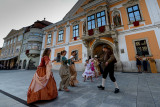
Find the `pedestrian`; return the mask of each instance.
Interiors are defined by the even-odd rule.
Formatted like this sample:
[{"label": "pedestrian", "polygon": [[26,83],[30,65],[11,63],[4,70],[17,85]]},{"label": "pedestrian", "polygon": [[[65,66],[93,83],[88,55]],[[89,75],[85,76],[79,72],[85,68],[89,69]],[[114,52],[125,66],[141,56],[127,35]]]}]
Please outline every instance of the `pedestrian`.
[{"label": "pedestrian", "polygon": [[70,68],[70,72],[71,76],[70,80],[69,85],[75,87],[75,84],[79,83],[78,82],[77,78],[77,74],[75,66],[75,62],[78,62],[82,59],[76,60],[75,59],[76,55],[76,51],[72,51],[71,54],[70,60],[71,58],[71,60],[69,68]]},{"label": "pedestrian", "polygon": [[59,74],[61,78],[60,86],[59,87],[59,91],[63,91],[61,90],[64,89],[64,91],[69,92],[70,90],[68,88],[71,74],[70,76],[70,72],[69,67],[67,64],[71,64],[70,63],[71,60],[66,58],[67,57],[65,57],[67,52],[68,51],[64,50],[62,51],[61,52],[61,66],[59,72]]},{"label": "pedestrian", "polygon": [[103,72],[102,85],[98,86],[99,89],[104,90],[105,88],[105,82],[108,74],[109,72],[109,76],[112,82],[114,82],[115,86],[115,90],[114,93],[118,93],[119,92],[119,88],[117,84],[116,80],[114,76],[114,65],[116,62],[115,56],[114,55],[110,48],[109,49],[107,45],[104,45],[103,47],[104,55],[102,59],[101,60],[102,64],[101,65],[103,69]]},{"label": "pedestrian", "polygon": [[143,63],[143,71],[146,72],[148,71],[148,65],[147,67],[148,63],[147,61],[148,61],[147,57],[145,57],[145,54],[143,54],[143,59],[142,57]]},{"label": "pedestrian", "polygon": [[49,57],[51,52],[51,49],[50,48],[46,48],[44,51],[42,56],[40,65],[37,68],[37,70],[33,77],[32,81],[29,87],[27,95],[27,102],[28,104],[41,100],[50,100],[55,99],[58,95],[56,84],[55,80],[54,79],[53,74],[51,70],[52,68],[52,64],[50,63],[54,62],[54,60],[51,62]]},{"label": "pedestrian", "polygon": [[95,71],[95,75],[96,77],[100,76],[100,72],[99,63],[97,56],[94,58],[94,63]]},{"label": "pedestrian", "polygon": [[136,64],[138,68],[138,72],[141,73],[141,67],[142,63],[141,65],[141,59],[137,53],[136,58]]},{"label": "pedestrian", "polygon": [[91,64],[88,59],[87,61],[86,59],[85,69],[84,73],[82,75],[84,78],[84,82],[85,82],[87,78],[91,78],[91,82],[93,82],[92,78],[94,77],[94,73],[91,69]]}]

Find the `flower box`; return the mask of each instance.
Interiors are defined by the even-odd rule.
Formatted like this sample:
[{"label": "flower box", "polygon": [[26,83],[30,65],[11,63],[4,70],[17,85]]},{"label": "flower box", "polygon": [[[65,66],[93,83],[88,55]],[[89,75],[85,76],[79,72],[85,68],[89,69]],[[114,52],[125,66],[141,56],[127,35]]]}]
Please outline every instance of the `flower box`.
[{"label": "flower box", "polygon": [[74,37],[74,40],[77,40],[77,37]]},{"label": "flower box", "polygon": [[105,31],[105,26],[101,26],[100,28],[99,26],[99,31],[100,33],[104,33]]},{"label": "flower box", "polygon": [[139,21],[137,21],[133,22],[133,23],[135,27],[139,26]]},{"label": "flower box", "polygon": [[94,30],[92,29],[90,30],[88,30],[88,35],[91,36],[94,34]]}]

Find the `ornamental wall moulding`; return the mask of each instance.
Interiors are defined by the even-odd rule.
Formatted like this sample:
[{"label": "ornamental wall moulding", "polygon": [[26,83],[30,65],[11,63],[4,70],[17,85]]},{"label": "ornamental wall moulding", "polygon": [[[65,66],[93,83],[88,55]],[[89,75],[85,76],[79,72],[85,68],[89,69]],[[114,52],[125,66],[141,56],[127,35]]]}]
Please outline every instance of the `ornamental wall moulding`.
[{"label": "ornamental wall moulding", "polygon": [[57,29],[59,30],[64,30],[65,26],[62,26]]},{"label": "ornamental wall moulding", "polygon": [[72,25],[76,25],[80,23],[80,20],[77,20],[71,23]]},{"label": "ornamental wall moulding", "polygon": [[113,23],[115,26],[116,27],[122,26],[122,22],[121,11],[119,9],[115,8],[114,8],[112,13],[112,17]]},{"label": "ornamental wall moulding", "polygon": [[139,2],[139,0],[128,0],[127,2],[123,4],[123,6],[128,7],[132,5],[138,4]]},{"label": "ornamental wall moulding", "polygon": [[98,6],[97,8],[90,10],[85,14],[88,16],[94,14],[102,10],[105,10],[107,7],[107,5],[101,5],[103,6]]}]

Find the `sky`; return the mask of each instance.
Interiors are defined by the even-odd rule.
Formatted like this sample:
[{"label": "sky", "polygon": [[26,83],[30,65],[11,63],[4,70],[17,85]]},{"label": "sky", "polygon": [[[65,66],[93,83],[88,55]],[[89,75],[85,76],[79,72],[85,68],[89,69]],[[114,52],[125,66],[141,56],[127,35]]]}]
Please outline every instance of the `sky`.
[{"label": "sky", "polygon": [[36,21],[39,20],[43,20],[45,17],[47,21],[54,23],[55,23],[63,19],[63,18],[75,4],[78,0],[0,0],[0,47],[4,46],[3,45],[3,38],[8,35],[9,32],[13,29],[17,30],[23,27],[24,27],[28,26],[32,24]]}]

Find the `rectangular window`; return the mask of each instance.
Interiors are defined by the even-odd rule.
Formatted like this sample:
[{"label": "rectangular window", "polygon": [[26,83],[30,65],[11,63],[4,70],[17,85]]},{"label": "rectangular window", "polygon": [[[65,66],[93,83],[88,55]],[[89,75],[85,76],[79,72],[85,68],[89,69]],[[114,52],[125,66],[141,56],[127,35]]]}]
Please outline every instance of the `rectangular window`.
[{"label": "rectangular window", "polygon": [[128,7],[127,10],[130,23],[131,22],[139,21],[142,20],[139,7],[138,5],[133,5],[135,6]]},{"label": "rectangular window", "polygon": [[95,27],[95,15],[90,15],[92,16],[88,16],[87,20],[88,24],[88,30],[95,29],[96,25]]},{"label": "rectangular window", "polygon": [[28,45],[28,49],[31,49],[32,48],[32,44],[29,43]]},{"label": "rectangular window", "polygon": [[140,56],[145,55],[149,55],[148,47],[147,44],[146,40],[138,40],[140,41],[135,41],[136,50],[138,55]]},{"label": "rectangular window", "polygon": [[78,50],[74,50],[76,53],[75,60],[78,60]]},{"label": "rectangular window", "polygon": [[59,42],[63,41],[63,37],[64,31],[62,29],[60,32],[59,30],[58,41]]},{"label": "rectangular window", "polygon": [[106,24],[106,20],[105,11],[100,11],[102,12],[98,12],[97,15],[97,23],[98,27],[105,26]]},{"label": "rectangular window", "polygon": [[57,62],[60,62],[61,54],[62,53],[57,53]]},{"label": "rectangular window", "polygon": [[21,34],[19,37],[18,35],[18,41],[21,41],[23,37]]},{"label": "rectangular window", "polygon": [[48,34],[47,40],[47,44],[51,44],[51,40],[52,36],[51,34]]},{"label": "rectangular window", "polygon": [[37,43],[33,43],[32,45],[32,49],[37,50],[38,50],[38,46]]},{"label": "rectangular window", "polygon": [[78,37],[79,35],[79,25],[75,25],[74,27],[73,25],[73,37]]},{"label": "rectangular window", "polygon": [[13,43],[13,39],[11,39],[11,45]]},{"label": "rectangular window", "polygon": [[14,38],[14,44],[16,42],[16,38]]}]

